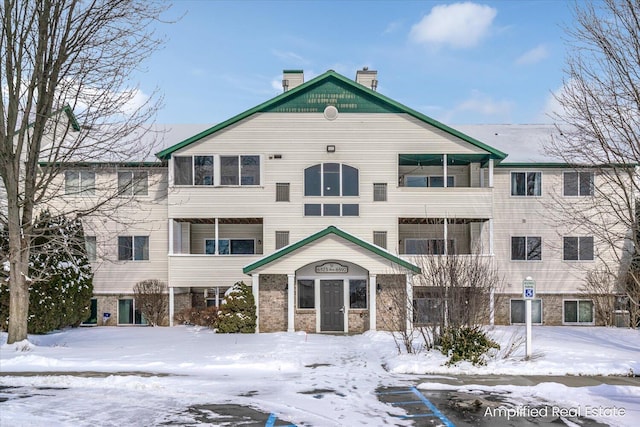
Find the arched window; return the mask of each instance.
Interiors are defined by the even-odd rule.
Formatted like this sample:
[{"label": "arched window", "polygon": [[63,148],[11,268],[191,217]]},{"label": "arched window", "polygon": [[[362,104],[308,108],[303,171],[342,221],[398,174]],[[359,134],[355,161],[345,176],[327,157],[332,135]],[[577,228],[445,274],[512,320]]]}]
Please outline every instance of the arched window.
[{"label": "arched window", "polygon": [[336,163],[325,163],[312,166],[305,169],[304,196],[359,196],[359,174],[357,169],[348,165]]}]

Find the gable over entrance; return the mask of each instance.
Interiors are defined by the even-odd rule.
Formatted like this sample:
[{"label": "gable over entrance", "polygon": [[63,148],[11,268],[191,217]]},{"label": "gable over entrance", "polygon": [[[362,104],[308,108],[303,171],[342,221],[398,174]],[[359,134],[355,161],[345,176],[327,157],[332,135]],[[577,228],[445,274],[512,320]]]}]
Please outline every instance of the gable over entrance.
[{"label": "gable over entrance", "polygon": [[[371,271],[375,269],[379,273],[388,273],[390,268],[398,268],[416,274],[421,274],[421,269],[417,266],[400,258],[385,250],[334,226],[330,226],[304,239],[283,248],[244,267],[242,273],[249,274],[261,273],[266,271],[273,272],[275,264],[280,264],[274,270],[282,273],[283,268],[288,271],[295,271],[300,267],[316,260],[326,259],[328,254],[335,256],[335,246],[342,246],[340,257],[344,259],[356,257],[352,262],[361,265]],[[366,266],[367,262],[361,258],[370,258],[377,261],[375,266]],[[297,262],[292,258],[303,254]]]}]

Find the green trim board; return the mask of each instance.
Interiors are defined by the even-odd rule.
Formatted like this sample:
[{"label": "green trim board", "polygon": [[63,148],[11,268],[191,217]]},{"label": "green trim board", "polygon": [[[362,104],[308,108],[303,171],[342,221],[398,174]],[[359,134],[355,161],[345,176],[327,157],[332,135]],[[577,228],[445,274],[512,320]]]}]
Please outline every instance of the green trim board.
[{"label": "green trim board", "polygon": [[400,266],[417,274],[421,274],[421,269],[417,266],[402,259],[381,248],[352,235],[334,226],[330,226],[295,243],[285,247],[244,267],[243,274],[249,274],[253,271],[297,250],[329,234],[333,234],[359,246]]},{"label": "green trim board", "polygon": [[64,166],[65,168],[72,167],[83,167],[81,168],[90,167],[123,167],[127,168],[146,167],[163,167],[167,164],[163,162],[146,162],[142,161],[140,162],[39,162],[39,166],[43,167],[56,166]]},{"label": "green trim board", "polygon": [[638,166],[638,163],[618,164],[574,164],[558,162],[517,162],[512,163],[501,163],[495,167],[504,169],[509,168],[513,169],[520,168],[527,168],[572,169],[606,168],[634,168]]},{"label": "green trim board", "polygon": [[172,153],[232,125],[257,113],[264,112],[322,112],[327,105],[335,105],[341,113],[367,112],[384,113],[401,113],[406,114],[486,151],[489,157],[500,161],[507,157],[506,154],[444,124],[385,96],[339,74],[331,69],[315,78],[235,116],[157,153],[157,157],[163,160],[169,159]]}]

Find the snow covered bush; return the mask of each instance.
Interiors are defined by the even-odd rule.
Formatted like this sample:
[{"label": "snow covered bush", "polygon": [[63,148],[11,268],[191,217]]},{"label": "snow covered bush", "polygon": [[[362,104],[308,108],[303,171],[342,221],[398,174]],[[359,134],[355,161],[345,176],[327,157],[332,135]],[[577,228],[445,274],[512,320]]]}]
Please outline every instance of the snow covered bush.
[{"label": "snow covered bush", "polygon": [[482,328],[478,326],[464,326],[460,327],[450,327],[445,329],[441,335],[441,352],[450,358],[446,364],[449,366],[457,363],[457,362],[465,360],[470,362],[474,365],[485,365],[486,363],[484,356],[490,349],[500,349],[500,345],[494,341],[490,339]]},{"label": "snow covered bush", "polygon": [[[89,313],[93,287],[92,283],[93,275],[86,253],[83,228],[80,221],[59,217],[53,217],[48,211],[43,211],[39,216],[34,227],[34,236],[31,250],[29,274],[30,285],[29,294],[28,332],[39,334],[69,326],[77,326],[86,319]],[[0,274],[0,329],[6,330],[8,324],[9,306],[8,268],[2,268]],[[0,234],[0,248],[6,244],[7,234]]]},{"label": "snow covered bush", "polygon": [[226,292],[219,311],[216,326],[218,332],[225,333],[254,333],[257,319],[255,301],[251,288],[242,282],[237,282]]},{"label": "snow covered bush", "polygon": [[168,314],[168,300],[167,287],[165,283],[156,279],[149,279],[137,283],[133,288],[136,305],[140,310],[144,317],[151,326],[166,326]]}]

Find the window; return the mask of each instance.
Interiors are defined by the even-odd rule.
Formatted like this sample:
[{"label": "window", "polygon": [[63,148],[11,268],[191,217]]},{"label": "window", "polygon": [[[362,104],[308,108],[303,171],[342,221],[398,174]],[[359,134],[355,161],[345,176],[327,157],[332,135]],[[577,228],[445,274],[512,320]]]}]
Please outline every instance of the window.
[{"label": "window", "polygon": [[593,301],[589,300],[565,300],[563,306],[564,310],[563,319],[564,323],[586,323],[591,324],[594,322],[593,315]]},{"label": "window", "polygon": [[118,236],[118,260],[135,260],[133,261],[149,260],[149,236]]},{"label": "window", "polygon": [[307,216],[321,216],[321,212],[322,206],[321,204],[305,204],[304,207],[304,215]]},{"label": "window", "polygon": [[367,309],[367,280],[363,279],[349,279],[350,309]]},{"label": "window", "polygon": [[220,156],[221,170],[221,185],[260,185],[260,156],[255,155],[247,156],[244,155],[240,156]]},{"label": "window", "polygon": [[290,200],[290,184],[288,183],[276,183],[276,202],[289,202]]},{"label": "window", "polygon": [[563,177],[563,186],[564,196],[592,196],[594,192],[594,174],[591,172],[564,172]]},{"label": "window", "polygon": [[359,204],[304,204],[304,216],[359,216]]},{"label": "window", "polygon": [[387,232],[385,231],[374,231],[373,234],[373,243],[378,246],[385,249],[387,248]]},{"label": "window", "polygon": [[[218,255],[226,255],[255,254],[255,239],[229,239],[225,238],[223,239],[218,239],[219,248]],[[215,239],[205,239],[205,254],[210,255],[215,255],[215,246],[216,242]]]},{"label": "window", "polygon": [[85,235],[85,247],[87,258],[90,261],[95,261],[97,258],[97,249],[96,236],[89,236]]},{"label": "window", "polygon": [[[404,243],[405,245],[405,254],[410,255],[426,254],[433,255],[445,255],[444,239],[405,239]],[[455,254],[455,240],[448,240],[447,254]]]},{"label": "window", "polygon": [[305,196],[359,196],[359,176],[358,169],[347,165],[335,163],[325,163],[312,166],[305,169],[305,182],[304,184]]},{"label": "window", "polygon": [[342,216],[359,216],[359,205],[357,204],[342,204]]},{"label": "window", "polygon": [[[214,155],[204,155],[200,156],[174,156],[174,185],[196,185],[209,186],[218,185],[215,181],[214,168]],[[220,185],[260,185],[260,156],[256,155],[250,156],[220,156]]]},{"label": "window", "polygon": [[315,299],[314,280],[298,280],[298,308],[303,309],[311,309],[315,308]]},{"label": "window", "polygon": [[438,324],[442,322],[445,309],[445,300],[442,289],[437,287],[414,287],[413,309],[414,323],[419,325]]},{"label": "window", "polygon": [[174,185],[193,185],[193,158],[190,156],[174,156],[173,160],[174,168]]},{"label": "window", "polygon": [[573,261],[577,260],[584,261],[594,261],[594,239],[591,235],[587,237],[563,237],[563,259]]},{"label": "window", "polygon": [[385,183],[374,183],[373,186],[373,200],[376,201],[387,201],[387,184]]},{"label": "window", "polygon": [[275,234],[275,249],[279,249],[289,245],[289,231],[276,231]]},{"label": "window", "polygon": [[511,196],[541,196],[541,186],[542,172],[511,172]]},{"label": "window", "polygon": [[[405,177],[405,187],[444,187],[444,176],[409,175]],[[454,176],[447,176],[447,187],[454,187]]]},{"label": "window", "polygon": [[340,216],[340,204],[324,204],[323,207],[323,216]]},{"label": "window", "polygon": [[205,185],[209,186],[214,185],[214,161],[213,156],[194,156],[194,185]]},{"label": "window", "polygon": [[[519,299],[512,299],[511,302],[511,324],[522,324],[526,323],[526,304],[525,300]],[[538,324],[542,324],[542,303],[540,299],[533,299],[531,305],[532,303],[532,323]]]},{"label": "window", "polygon": [[511,260],[517,260],[528,261],[541,260],[541,254],[542,250],[541,237],[523,236],[511,237]]},{"label": "window", "polygon": [[118,299],[118,324],[125,324],[146,325],[147,321],[146,320],[139,309],[135,307],[135,299]]},{"label": "window", "polygon": [[118,193],[124,195],[148,195],[148,171],[120,171],[118,174]]},{"label": "window", "polygon": [[85,171],[65,171],[65,194],[70,195],[95,195],[95,172]]}]

